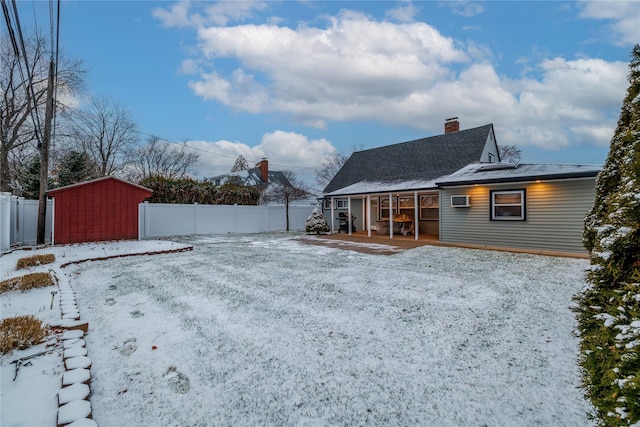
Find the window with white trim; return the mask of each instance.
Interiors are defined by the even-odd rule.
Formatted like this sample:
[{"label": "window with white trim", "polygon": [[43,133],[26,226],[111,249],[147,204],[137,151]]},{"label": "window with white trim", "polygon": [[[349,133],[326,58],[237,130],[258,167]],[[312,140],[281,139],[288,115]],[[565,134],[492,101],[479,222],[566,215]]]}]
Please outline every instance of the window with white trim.
[{"label": "window with white trim", "polygon": [[494,190],[490,192],[491,212],[491,220],[522,221],[526,220],[526,193],[524,189],[519,190]]},{"label": "window with white trim", "polygon": [[397,197],[392,197],[392,207],[390,211],[389,205],[390,205],[388,197],[380,197],[379,214],[379,219],[389,219],[391,215],[396,213],[397,207]]},{"label": "window with white trim", "polygon": [[420,220],[439,220],[439,194],[430,194],[428,195],[420,195]]},{"label": "window with white trim", "polygon": [[[348,199],[334,199],[334,209],[348,209]],[[331,209],[331,199],[325,199],[324,202],[324,207],[327,211]]]}]

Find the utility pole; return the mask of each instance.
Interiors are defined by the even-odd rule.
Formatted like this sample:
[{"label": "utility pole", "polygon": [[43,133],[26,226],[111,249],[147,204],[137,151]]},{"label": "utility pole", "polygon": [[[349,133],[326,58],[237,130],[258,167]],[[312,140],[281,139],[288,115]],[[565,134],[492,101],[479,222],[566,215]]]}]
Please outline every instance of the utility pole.
[{"label": "utility pole", "polygon": [[40,183],[39,198],[38,215],[37,238],[37,244],[45,244],[46,217],[48,181],[49,157],[49,148],[52,130],[52,123],[54,104],[53,94],[54,90],[55,65],[53,55],[50,61],[46,101],[44,133],[42,143],[40,147],[41,160],[40,165]]}]

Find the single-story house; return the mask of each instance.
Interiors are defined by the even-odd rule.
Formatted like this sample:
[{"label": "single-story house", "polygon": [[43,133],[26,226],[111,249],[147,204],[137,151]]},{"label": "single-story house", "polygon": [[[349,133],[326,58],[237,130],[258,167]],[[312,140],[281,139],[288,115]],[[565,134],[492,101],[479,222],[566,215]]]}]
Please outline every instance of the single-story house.
[{"label": "single-story house", "polygon": [[448,243],[530,250],[540,250],[585,254],[582,244],[582,229],[584,217],[595,199],[594,182],[600,167],[591,165],[553,165],[509,164],[501,162],[492,124],[461,131],[457,119],[445,123],[445,134],[437,136],[356,152],[351,156],[324,190],[324,211],[331,225],[332,232],[352,233],[353,229],[394,237],[400,234],[428,238]]}]

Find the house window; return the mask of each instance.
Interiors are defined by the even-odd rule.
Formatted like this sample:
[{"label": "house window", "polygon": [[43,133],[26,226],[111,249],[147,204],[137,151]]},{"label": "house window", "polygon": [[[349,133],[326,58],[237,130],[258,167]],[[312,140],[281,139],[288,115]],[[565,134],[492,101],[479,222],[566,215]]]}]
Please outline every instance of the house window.
[{"label": "house window", "polygon": [[488,153],[489,164],[490,163],[494,163],[495,161],[495,155],[492,153]]},{"label": "house window", "polygon": [[336,208],[339,209],[348,209],[348,199],[337,199],[336,202]]},{"label": "house window", "polygon": [[[389,198],[387,197],[383,197],[381,198],[380,199],[380,208],[379,219],[390,219]],[[397,198],[393,197],[393,205],[392,209],[393,213],[395,213],[397,205]]]},{"label": "house window", "polygon": [[496,191],[491,191],[490,195],[491,199],[491,220],[525,221],[526,217],[525,212],[526,212],[525,199],[526,194],[524,189],[520,190]]},{"label": "house window", "polygon": [[439,220],[439,195],[434,194],[432,195],[424,195],[420,196],[420,220]]},{"label": "house window", "polygon": [[[348,209],[348,199],[334,199],[334,208],[337,209]],[[331,199],[324,199],[324,207],[327,211],[331,209]]]},{"label": "house window", "polygon": [[415,216],[415,200],[413,196],[409,197],[399,197],[398,202],[399,200],[399,205],[398,214],[407,216],[413,219]]}]

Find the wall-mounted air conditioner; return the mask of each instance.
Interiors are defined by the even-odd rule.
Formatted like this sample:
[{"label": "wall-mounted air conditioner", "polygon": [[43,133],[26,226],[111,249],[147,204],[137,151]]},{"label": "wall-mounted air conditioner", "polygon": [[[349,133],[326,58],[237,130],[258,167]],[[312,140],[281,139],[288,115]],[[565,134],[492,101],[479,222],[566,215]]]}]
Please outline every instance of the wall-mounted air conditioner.
[{"label": "wall-mounted air conditioner", "polygon": [[468,195],[452,195],[451,198],[451,207],[459,208],[464,207],[470,207],[470,199]]}]

